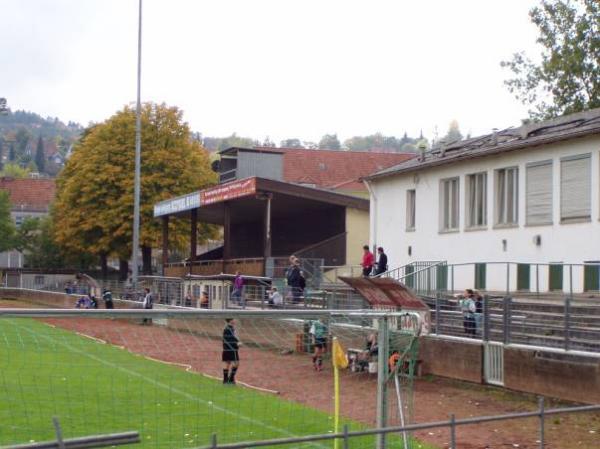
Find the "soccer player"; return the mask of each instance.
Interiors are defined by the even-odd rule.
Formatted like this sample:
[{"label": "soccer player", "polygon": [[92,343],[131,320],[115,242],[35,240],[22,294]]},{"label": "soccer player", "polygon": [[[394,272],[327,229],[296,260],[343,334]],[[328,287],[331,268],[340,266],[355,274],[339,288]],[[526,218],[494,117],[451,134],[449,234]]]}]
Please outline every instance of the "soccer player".
[{"label": "soccer player", "polygon": [[310,329],[310,333],[313,337],[314,349],[314,353],[312,358],[314,369],[318,371],[322,371],[322,358],[323,354],[326,350],[327,346],[327,328],[324,323],[321,322],[320,318],[313,322]]},{"label": "soccer player", "polygon": [[238,352],[240,344],[235,328],[235,320],[229,317],[226,321],[226,325],[223,331],[223,336],[222,340],[223,346],[222,358],[223,366],[223,384],[235,384],[235,376],[239,366],[239,352]]}]

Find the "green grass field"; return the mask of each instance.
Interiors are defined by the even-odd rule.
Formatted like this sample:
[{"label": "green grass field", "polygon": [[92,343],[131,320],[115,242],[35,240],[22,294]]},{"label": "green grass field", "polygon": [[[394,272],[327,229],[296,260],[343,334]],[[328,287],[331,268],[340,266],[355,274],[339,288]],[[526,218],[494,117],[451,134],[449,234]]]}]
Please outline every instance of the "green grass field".
[{"label": "green grass field", "polygon": [[[134,430],[141,432],[142,444],[136,447],[173,449],[208,446],[212,434],[217,433],[219,443],[288,437],[332,432],[333,418],[322,412],[282,399],[278,396],[241,387],[224,386],[219,382],[180,368],[149,360],[122,350],[34,320],[33,319],[0,319],[0,446],[27,442],[53,440],[54,436],[51,418],[56,415],[60,420],[65,438]],[[352,440],[351,448],[372,448],[374,439],[365,437]],[[333,442],[318,442],[301,446],[331,448]],[[362,428],[358,423],[346,422],[352,430]],[[390,447],[401,447],[399,439],[395,437]],[[412,444],[416,448],[431,448],[424,444]]]}]

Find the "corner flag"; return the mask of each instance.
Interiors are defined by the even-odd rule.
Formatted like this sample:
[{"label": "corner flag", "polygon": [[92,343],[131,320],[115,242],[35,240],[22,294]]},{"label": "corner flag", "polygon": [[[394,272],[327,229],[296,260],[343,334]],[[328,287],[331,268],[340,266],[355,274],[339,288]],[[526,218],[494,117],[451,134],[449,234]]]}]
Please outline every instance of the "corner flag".
[{"label": "corner flag", "polygon": [[[339,376],[339,368],[347,368],[348,364],[345,352],[338,340],[337,337],[334,337],[332,347],[332,362],[334,370],[334,433],[338,433],[339,429],[340,399]],[[334,449],[338,449],[338,439],[334,439]]]}]

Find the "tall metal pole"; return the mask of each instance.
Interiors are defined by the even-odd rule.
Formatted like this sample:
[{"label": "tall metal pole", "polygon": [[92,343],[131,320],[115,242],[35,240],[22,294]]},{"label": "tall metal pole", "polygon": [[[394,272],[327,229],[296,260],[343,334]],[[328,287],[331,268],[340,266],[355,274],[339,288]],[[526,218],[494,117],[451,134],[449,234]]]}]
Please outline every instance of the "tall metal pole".
[{"label": "tall metal pole", "polygon": [[132,281],[134,288],[138,285],[138,262],[139,240],[140,216],[140,194],[141,150],[141,61],[142,39],[142,0],[139,0],[138,31],[138,54],[137,77],[137,93],[136,116],[135,149],[135,166],[134,189],[134,213],[133,232],[132,255]]}]

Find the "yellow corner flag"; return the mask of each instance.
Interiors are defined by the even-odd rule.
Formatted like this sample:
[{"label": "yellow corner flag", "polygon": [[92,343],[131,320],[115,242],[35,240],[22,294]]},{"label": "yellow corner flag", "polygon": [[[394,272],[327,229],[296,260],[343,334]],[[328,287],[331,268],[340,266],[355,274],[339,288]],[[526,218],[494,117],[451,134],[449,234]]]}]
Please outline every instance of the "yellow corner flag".
[{"label": "yellow corner flag", "polygon": [[348,361],[345,352],[343,348],[336,337],[333,338],[332,356],[332,360],[334,367],[339,368],[348,368]]},{"label": "yellow corner flag", "polygon": [[[348,364],[348,361],[344,350],[336,337],[334,337],[332,347],[332,360],[334,371],[334,433],[338,434],[339,428],[340,400],[339,375],[338,368],[347,368]],[[334,439],[334,449],[338,449],[338,439]]]}]

